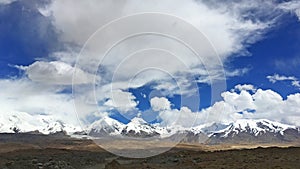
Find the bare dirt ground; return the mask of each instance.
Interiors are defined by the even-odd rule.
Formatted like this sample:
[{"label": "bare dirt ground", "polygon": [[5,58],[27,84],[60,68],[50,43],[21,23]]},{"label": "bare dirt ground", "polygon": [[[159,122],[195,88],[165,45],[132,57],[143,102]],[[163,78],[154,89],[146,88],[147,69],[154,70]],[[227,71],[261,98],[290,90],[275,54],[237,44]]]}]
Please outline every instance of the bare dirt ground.
[{"label": "bare dirt ground", "polygon": [[[135,168],[169,168],[173,169],[182,168],[188,169],[189,168],[219,168],[231,168],[292,168],[300,168],[300,148],[294,147],[289,147],[294,144],[275,145],[282,147],[269,147],[274,145],[265,144],[264,147],[257,147],[260,145],[201,145],[181,144],[160,155],[147,158],[139,158],[139,159],[119,157],[110,153],[99,147],[89,140],[83,140],[67,138],[43,136],[21,135],[6,135],[0,134],[0,169],[33,169],[37,168],[50,169],[97,169],[106,168],[110,169]],[[129,154],[131,150],[127,150]]]}]

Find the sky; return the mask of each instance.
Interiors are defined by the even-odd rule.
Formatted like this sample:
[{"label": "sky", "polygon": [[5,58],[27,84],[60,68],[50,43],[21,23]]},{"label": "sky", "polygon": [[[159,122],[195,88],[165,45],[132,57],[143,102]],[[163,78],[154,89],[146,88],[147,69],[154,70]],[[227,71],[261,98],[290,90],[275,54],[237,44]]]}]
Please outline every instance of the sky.
[{"label": "sky", "polygon": [[12,112],[24,112],[33,116],[41,114],[50,115],[67,123],[88,125],[106,116],[114,118],[127,124],[132,118],[138,116],[150,123],[159,123],[166,126],[173,125],[191,126],[209,122],[218,122],[229,123],[241,118],[254,119],[263,118],[289,124],[300,126],[300,2],[296,0],[283,1],[279,0],[265,1],[261,0],[247,1],[185,0],[146,1],[130,0],[121,1],[109,0],[98,1],[94,0],[81,1],[67,0],[0,0],[0,114]]}]

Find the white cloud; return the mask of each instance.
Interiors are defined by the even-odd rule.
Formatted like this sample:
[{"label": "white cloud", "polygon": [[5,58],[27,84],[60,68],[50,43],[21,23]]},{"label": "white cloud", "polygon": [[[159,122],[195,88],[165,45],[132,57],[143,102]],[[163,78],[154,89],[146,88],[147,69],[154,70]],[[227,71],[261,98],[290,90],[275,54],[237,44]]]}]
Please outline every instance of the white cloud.
[{"label": "white cloud", "polygon": [[291,81],[291,85],[299,88],[300,86],[300,81],[298,80],[299,79],[293,76],[287,76],[275,74],[271,76],[267,76],[267,80],[268,78],[270,82],[275,83],[279,81]]},{"label": "white cloud", "polygon": [[197,122],[196,120],[195,125],[197,125],[207,123],[228,123],[233,122],[240,118],[242,118],[242,115],[236,112],[235,106],[233,106],[223,101],[219,101],[221,102],[217,102],[210,107],[206,109],[200,111],[197,117]]},{"label": "white cloud", "polygon": [[[233,121],[239,118],[254,118],[258,119],[263,118],[276,121],[283,122],[296,125],[300,125],[300,122],[291,121],[287,120],[295,116],[299,115],[300,104],[299,103],[300,100],[299,93],[293,95],[289,95],[285,101],[278,93],[271,90],[266,90],[258,89],[253,95],[244,90],[240,94],[233,92],[226,92],[222,94],[224,100],[215,104],[210,108],[202,112],[215,114],[216,112],[215,107],[222,103],[221,108],[219,107],[218,109],[223,109],[223,111],[216,111],[221,114],[218,117],[222,120],[228,121],[232,120]],[[229,117],[236,117],[234,118],[228,118],[228,114],[228,113],[232,114]],[[243,111],[243,114],[238,114]]]},{"label": "white cloud", "polygon": [[300,2],[298,1],[288,1],[290,2],[286,2],[281,5],[280,6],[281,9],[289,11],[296,14],[296,15],[299,19],[300,22]]},{"label": "white cloud", "polygon": [[104,104],[105,106],[109,106],[110,107],[118,110],[122,113],[127,112],[132,110],[136,107],[138,103],[135,101],[134,100],[136,99],[135,96],[131,95],[133,94],[129,92],[125,92],[120,90],[115,90],[111,92],[111,96]]},{"label": "white cloud", "polygon": [[197,113],[192,112],[189,108],[185,107],[183,107],[179,110],[175,109],[170,110],[172,109],[162,111],[159,113],[159,117],[162,121],[160,125],[165,126],[177,126],[188,127],[192,127],[197,118]]},{"label": "white cloud", "polygon": [[250,69],[248,68],[244,68],[240,69],[237,69],[233,71],[226,71],[226,76],[229,77],[241,76],[247,73],[247,71],[248,73]]},{"label": "white cloud", "polygon": [[0,0],[0,5],[3,4],[9,4],[17,0]]},{"label": "white cloud", "polygon": [[243,90],[239,93],[241,94],[238,94],[234,92],[225,92],[221,94],[225,102],[231,105],[234,105],[235,110],[238,112],[240,112],[248,108],[251,109],[255,109],[256,107],[252,102],[252,97],[250,93],[244,90]]},{"label": "white cloud", "polygon": [[300,87],[300,81],[296,80],[294,81],[292,81],[292,85],[296,87]]},{"label": "white cloud", "polygon": [[152,97],[150,101],[151,107],[154,111],[159,111],[170,110],[171,108],[171,104],[169,100],[167,98],[163,97],[154,97],[153,99]]},{"label": "white cloud", "polygon": [[275,74],[271,76],[267,76],[267,80],[268,78],[270,82],[275,83],[278,81],[284,81],[288,80],[289,81],[294,81],[298,79],[293,76],[283,76],[276,74]]},{"label": "white cloud", "polygon": [[[31,80],[36,82],[48,84],[69,85],[74,84],[93,83],[94,79],[94,76],[85,72],[78,68],[75,69],[75,68],[68,64],[63,62],[56,61],[48,62],[41,61],[37,61],[32,64],[28,66],[16,66],[19,68],[23,70],[25,70],[25,72]],[[75,70],[76,70],[77,77],[75,81],[72,81]]]},{"label": "white cloud", "polygon": [[[72,0],[67,0],[63,1],[55,0],[48,10],[52,11],[55,18],[55,25],[64,32],[63,37],[66,40],[82,44],[87,40],[89,36],[93,33],[100,27],[114,19],[119,17],[141,12],[157,12],[166,13],[184,18],[185,19],[196,26],[206,34],[222,56],[226,55],[243,48],[243,41],[252,34],[258,35],[258,31],[262,30],[268,27],[268,23],[257,21],[248,20],[245,11],[252,9],[258,9],[257,15],[262,14],[262,12],[269,14],[271,16],[275,14],[276,4],[270,2],[266,2],[258,0],[252,2],[244,1],[233,3],[222,3],[216,4],[200,1],[186,0],[188,1],[173,0],[157,1],[159,0],[149,1],[127,0],[123,2],[106,0],[102,1],[91,0],[74,3]],[[263,11],[264,9],[273,9],[272,11]],[[80,25],[89,25],[85,27],[77,27]],[[135,7],[139,5],[139,9]],[[253,14],[248,13],[249,16]]]},{"label": "white cloud", "polygon": [[63,88],[55,87],[38,83],[33,82],[27,79],[22,79],[18,80],[0,80],[0,108],[1,106],[0,114],[4,116],[10,113],[24,112],[28,113],[32,115],[46,114],[51,116],[66,123],[72,124],[78,126],[78,122],[76,116],[76,112],[74,108],[74,104],[71,95],[66,93],[60,93]]},{"label": "white cloud", "polygon": [[230,90],[233,92],[234,91],[243,91],[243,90],[255,92],[256,90],[256,89],[253,85],[249,84],[242,84],[244,85],[239,84],[235,86],[234,89]]}]

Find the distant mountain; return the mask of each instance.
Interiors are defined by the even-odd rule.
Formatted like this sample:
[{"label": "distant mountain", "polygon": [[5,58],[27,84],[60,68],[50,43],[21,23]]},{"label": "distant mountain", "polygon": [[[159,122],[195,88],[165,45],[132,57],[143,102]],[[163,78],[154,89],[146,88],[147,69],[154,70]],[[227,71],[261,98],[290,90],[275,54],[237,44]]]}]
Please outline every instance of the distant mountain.
[{"label": "distant mountain", "polygon": [[179,141],[180,138],[182,142],[214,144],[225,143],[233,143],[237,144],[242,143],[273,143],[290,142],[300,140],[300,129],[294,126],[284,124],[264,119],[257,120],[245,119],[241,119],[229,124],[215,123],[201,125],[190,128],[185,128],[180,126],[162,127],[157,124],[150,124],[138,117],[134,118],[127,124],[123,124],[106,116],[105,118],[94,123],[92,128],[89,133],[90,136],[102,136],[115,135],[130,137],[138,137],[142,138],[153,137],[159,137],[171,141]]},{"label": "distant mountain", "polygon": [[264,119],[253,120],[249,119],[241,119],[229,124],[217,123],[210,123],[197,126],[190,128],[185,128],[181,126],[175,126],[163,127],[158,124],[150,124],[141,118],[137,117],[133,118],[128,124],[124,124],[114,119],[107,116],[100,119],[91,124],[85,132],[80,127],[67,124],[48,115],[32,115],[25,113],[18,112],[4,115],[0,115],[0,133],[16,133],[47,134],[45,135],[60,133],[64,133],[68,135],[86,135],[93,137],[101,137],[112,136],[138,138],[161,138],[167,141],[179,141],[193,143],[217,144],[224,143],[242,144],[249,143],[279,143],[300,141],[300,130],[298,127],[284,124]]},{"label": "distant mountain", "polygon": [[293,126],[280,123],[264,119],[254,120],[244,119],[240,119],[235,122],[230,124],[224,129],[217,131],[210,135],[209,143],[213,144],[220,143],[256,143],[289,142],[300,140],[300,131],[298,127]]},{"label": "distant mountain", "polygon": [[14,113],[12,111],[12,113],[8,113],[4,115],[0,113],[0,133],[30,133],[34,134],[34,133],[38,134],[39,133],[49,135],[47,134],[52,134],[59,133],[63,132],[70,135],[74,133],[82,130],[80,127],[67,124],[48,115],[32,115],[24,112],[20,112]]},{"label": "distant mountain", "polygon": [[162,136],[166,133],[170,132],[170,131],[162,127],[160,127],[154,124],[150,124],[145,121],[141,118],[137,117],[133,118],[128,124],[124,124],[116,120],[109,117],[103,117],[103,118],[99,120],[94,122],[89,128],[87,132],[89,136],[95,137],[110,136],[117,136],[138,137],[142,138],[158,136]]}]

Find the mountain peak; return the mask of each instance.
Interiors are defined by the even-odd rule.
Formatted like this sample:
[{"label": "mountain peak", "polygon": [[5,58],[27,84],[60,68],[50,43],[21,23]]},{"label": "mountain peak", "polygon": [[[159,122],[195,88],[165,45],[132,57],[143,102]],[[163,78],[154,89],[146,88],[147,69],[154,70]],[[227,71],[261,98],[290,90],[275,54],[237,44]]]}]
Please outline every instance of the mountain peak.
[{"label": "mountain peak", "polygon": [[143,118],[139,117],[135,117],[132,119],[131,120],[129,123],[138,124],[148,124]]}]

